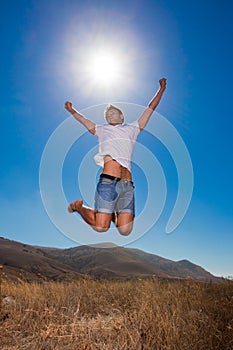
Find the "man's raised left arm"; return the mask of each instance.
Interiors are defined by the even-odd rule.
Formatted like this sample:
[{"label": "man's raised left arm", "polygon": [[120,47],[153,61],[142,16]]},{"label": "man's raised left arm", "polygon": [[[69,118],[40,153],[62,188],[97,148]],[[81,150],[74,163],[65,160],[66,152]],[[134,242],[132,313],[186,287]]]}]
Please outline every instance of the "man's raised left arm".
[{"label": "man's raised left arm", "polygon": [[144,111],[138,120],[138,122],[140,130],[144,129],[150,118],[152,114],[158,105],[161,99],[166,88],[166,78],[163,78],[159,80],[160,87],[156,94],[155,95],[149,103],[147,108]]}]

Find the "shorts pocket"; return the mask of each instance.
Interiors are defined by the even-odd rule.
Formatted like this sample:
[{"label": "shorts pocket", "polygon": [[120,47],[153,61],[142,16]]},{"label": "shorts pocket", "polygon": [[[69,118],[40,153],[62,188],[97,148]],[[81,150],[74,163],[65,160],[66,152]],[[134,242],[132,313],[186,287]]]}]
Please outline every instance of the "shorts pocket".
[{"label": "shorts pocket", "polygon": [[100,184],[105,185],[110,185],[114,183],[115,181],[115,180],[107,178],[104,178],[104,177],[100,179],[99,182]]}]

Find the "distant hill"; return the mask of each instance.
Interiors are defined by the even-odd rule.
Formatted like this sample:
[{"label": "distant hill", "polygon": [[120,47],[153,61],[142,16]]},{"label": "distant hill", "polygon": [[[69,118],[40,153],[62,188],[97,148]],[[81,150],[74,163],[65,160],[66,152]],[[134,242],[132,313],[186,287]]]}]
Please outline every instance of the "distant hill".
[{"label": "distant hill", "polygon": [[190,278],[202,281],[207,280],[217,281],[219,278],[214,276],[199,266],[192,263],[187,260],[183,260],[176,262],[151,254],[145,252],[138,249],[125,248],[121,247],[105,248],[99,248],[97,244],[97,247],[91,246],[82,246],[66,249],[42,248],[47,256],[57,260],[74,268],[78,268],[79,272],[85,273],[96,278],[113,278],[122,279],[139,277],[140,278],[154,276],[164,278]]},{"label": "distant hill", "polygon": [[23,280],[21,281],[52,280],[56,281],[67,280],[72,280],[75,278],[84,278],[85,276],[81,274],[75,269],[69,266],[63,264],[53,259],[46,256],[39,248],[24,244],[14,241],[0,238],[0,265],[3,265],[3,274],[7,276],[7,278],[13,280],[18,281]]},{"label": "distant hill", "polygon": [[97,246],[81,246],[65,249],[32,246],[9,240],[0,237],[0,264],[4,266],[4,271],[9,278],[28,280],[71,280],[75,278],[115,279],[120,280],[140,278],[146,278],[152,276],[169,279],[188,279],[186,278],[202,281],[221,281],[222,279],[214,276],[202,268],[186,260],[175,262],[137,249],[133,249],[115,246],[110,244],[111,248],[101,248]]}]

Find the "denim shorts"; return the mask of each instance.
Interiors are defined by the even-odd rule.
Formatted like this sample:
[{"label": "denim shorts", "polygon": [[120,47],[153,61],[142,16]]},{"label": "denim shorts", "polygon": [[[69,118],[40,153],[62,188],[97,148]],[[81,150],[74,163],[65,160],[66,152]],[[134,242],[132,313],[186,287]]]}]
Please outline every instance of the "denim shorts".
[{"label": "denim shorts", "polygon": [[117,178],[110,176],[106,177],[103,175],[101,175],[98,183],[96,188],[95,199],[95,212],[108,213],[106,214],[119,213],[129,213],[135,215],[134,190],[134,186],[132,181]]}]

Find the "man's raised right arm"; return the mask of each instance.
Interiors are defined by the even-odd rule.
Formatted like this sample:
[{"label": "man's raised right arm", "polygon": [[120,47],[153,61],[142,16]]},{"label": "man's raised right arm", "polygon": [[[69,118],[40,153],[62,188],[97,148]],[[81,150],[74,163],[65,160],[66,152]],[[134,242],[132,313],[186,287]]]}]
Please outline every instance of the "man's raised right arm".
[{"label": "man's raised right arm", "polygon": [[96,131],[96,124],[90,120],[88,119],[80,113],[75,109],[73,107],[71,102],[70,101],[66,101],[68,102],[65,102],[65,109],[72,114],[75,119],[79,122],[91,133],[95,135]]}]

